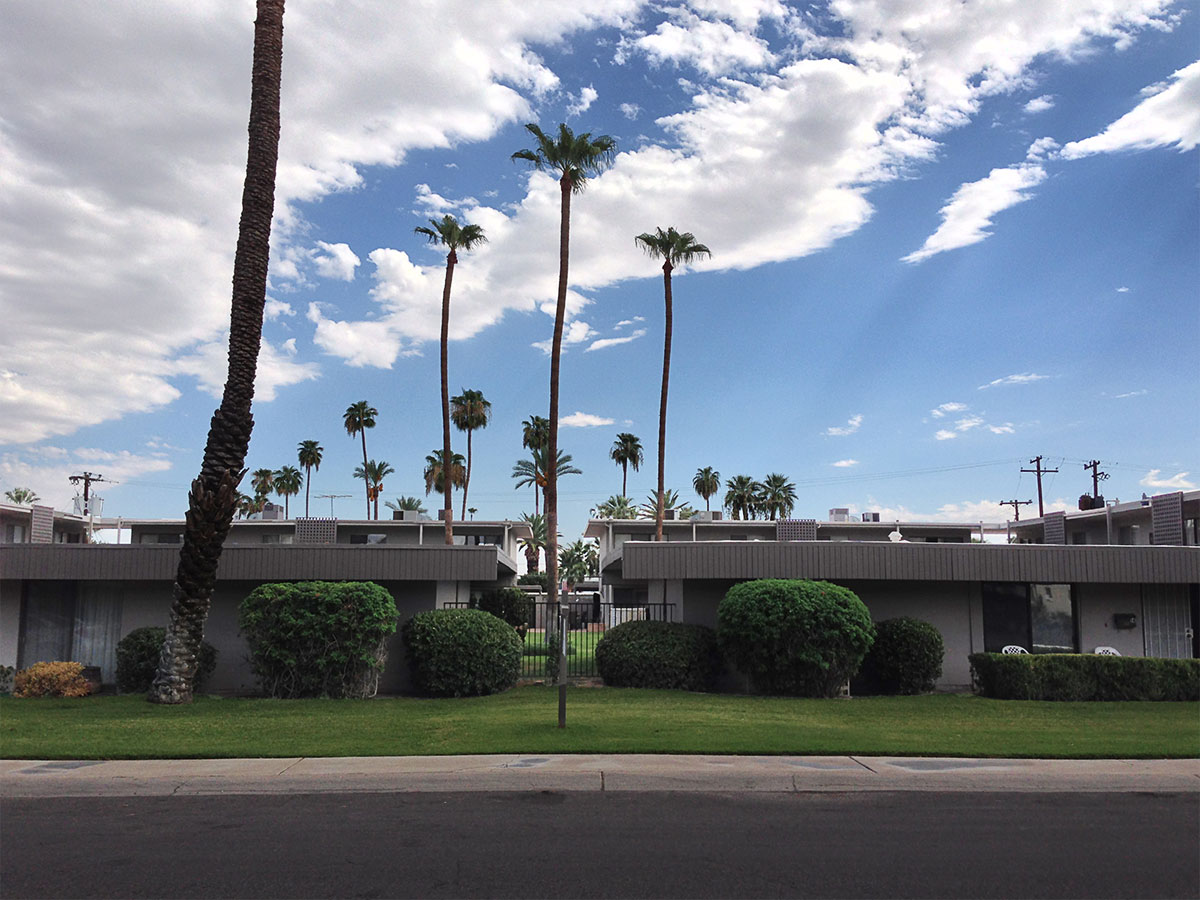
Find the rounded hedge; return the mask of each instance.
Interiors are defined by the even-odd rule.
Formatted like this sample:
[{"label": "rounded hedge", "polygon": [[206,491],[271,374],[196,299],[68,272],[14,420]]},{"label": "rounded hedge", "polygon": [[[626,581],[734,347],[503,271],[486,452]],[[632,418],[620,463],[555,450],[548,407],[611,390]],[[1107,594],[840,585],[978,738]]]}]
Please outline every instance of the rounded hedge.
[{"label": "rounded hedge", "polygon": [[833,697],[858,669],[873,640],[874,630],[867,608],[851,590],[822,581],[766,579],[735,584],[718,606],[718,644],[725,658],[749,677],[755,690],[762,693],[822,697]]},{"label": "rounded hedge", "polygon": [[524,591],[514,587],[505,587],[497,590],[488,591],[470,602],[473,607],[490,613],[515,628],[528,627],[533,618],[533,601]]},{"label": "rounded hedge", "polygon": [[513,686],[519,677],[521,668],[522,644],[514,628],[490,613],[477,609],[444,609],[417,613],[404,625],[402,632],[414,689],[425,695],[444,697],[474,696],[501,692]]},{"label": "rounded hedge", "polygon": [[275,698],[329,697],[334,698],[364,698],[374,696],[386,659],[386,639],[396,631],[398,614],[391,593],[373,582],[298,582],[261,585],[243,600],[239,612],[239,625],[249,647],[252,669],[265,693]]},{"label": "rounded hedge", "polygon": [[[147,626],[134,629],[119,641],[116,648],[116,682],[119,693],[148,693],[158,668],[162,645],[165,639],[166,629],[162,627]],[[199,693],[215,668],[217,651],[209,642],[203,640],[197,658],[197,669],[192,689]]]},{"label": "rounded hedge", "polygon": [[937,680],[941,677],[945,648],[941,632],[930,623],[911,617],[900,617],[876,623],[875,642],[864,660],[861,672],[863,683],[867,690],[888,694],[912,695],[932,691]]},{"label": "rounded hedge", "polygon": [[714,688],[720,669],[720,659],[715,632],[708,627],[648,620],[630,620],[607,631],[596,646],[595,659],[598,672],[606,684],[611,686],[709,691]]}]

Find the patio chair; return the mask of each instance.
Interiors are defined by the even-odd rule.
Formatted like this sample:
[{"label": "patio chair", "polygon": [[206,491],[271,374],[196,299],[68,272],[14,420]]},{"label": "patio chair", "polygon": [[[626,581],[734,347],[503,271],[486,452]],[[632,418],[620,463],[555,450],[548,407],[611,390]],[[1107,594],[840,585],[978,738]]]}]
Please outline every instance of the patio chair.
[{"label": "patio chair", "polygon": [[1017,645],[1007,645],[1002,648],[1001,653],[1007,655],[1011,655],[1028,654],[1028,651],[1024,647]]},{"label": "patio chair", "polygon": [[1099,646],[1094,649],[1094,653],[1097,655],[1114,656],[1121,656],[1122,654],[1116,649],[1110,646]]}]

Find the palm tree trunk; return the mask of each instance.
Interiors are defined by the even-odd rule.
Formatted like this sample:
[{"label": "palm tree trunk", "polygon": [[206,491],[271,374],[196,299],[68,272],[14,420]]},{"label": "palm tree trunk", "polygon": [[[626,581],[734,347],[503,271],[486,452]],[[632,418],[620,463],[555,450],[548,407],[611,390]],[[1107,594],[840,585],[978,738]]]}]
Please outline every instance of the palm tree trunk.
[{"label": "palm tree trunk", "polygon": [[285,501],[285,520],[291,519],[290,518],[289,495],[284,493]]},{"label": "palm tree trunk", "polygon": [[623,461],[622,464],[623,474],[622,493],[622,497],[627,497],[627,469],[628,465],[627,461]]},{"label": "palm tree trunk", "polygon": [[469,485],[471,473],[472,461],[472,437],[473,429],[467,428],[467,465],[464,480],[464,494],[462,504],[462,511],[460,515],[461,521],[466,519]]},{"label": "palm tree trunk", "polygon": [[665,459],[666,422],[672,329],[672,293],[671,276],[672,266],[669,260],[663,264],[665,301],[663,373],[661,390],[658,439],[656,525],[656,541],[663,541]]},{"label": "palm tree trunk", "polygon": [[452,248],[448,253],[442,303],[441,332],[441,397],[443,432],[443,449],[442,470],[444,506],[444,536],[446,545],[453,545],[452,506],[452,481],[453,463],[451,453],[450,413],[448,387],[448,336],[451,288],[456,255]]},{"label": "palm tree trunk", "polygon": [[172,704],[191,702],[199,652],[225,538],[231,525],[253,424],[251,411],[263,318],[278,151],[284,0],[258,0],[255,26],[246,174],[234,264],[227,378],[220,406],[211,420],[200,476],[192,482],[183,543],[173,593],[171,614],[149,700]]},{"label": "palm tree trunk", "polygon": [[311,466],[306,466],[305,488],[306,492],[305,511],[305,518],[309,518],[309,494],[310,488]]},{"label": "palm tree trunk", "polygon": [[559,374],[568,281],[569,256],[571,180],[565,173],[560,180],[561,198],[560,227],[560,266],[558,282],[555,324],[552,343],[549,395],[549,418],[545,499],[545,514],[547,526],[546,548],[547,598],[552,607],[558,603],[557,479],[559,396]]},{"label": "palm tree trunk", "polygon": [[360,432],[362,440],[364,481],[366,500],[366,516],[367,520],[371,520],[370,478],[367,471],[368,463],[365,436],[365,428],[360,428]]}]

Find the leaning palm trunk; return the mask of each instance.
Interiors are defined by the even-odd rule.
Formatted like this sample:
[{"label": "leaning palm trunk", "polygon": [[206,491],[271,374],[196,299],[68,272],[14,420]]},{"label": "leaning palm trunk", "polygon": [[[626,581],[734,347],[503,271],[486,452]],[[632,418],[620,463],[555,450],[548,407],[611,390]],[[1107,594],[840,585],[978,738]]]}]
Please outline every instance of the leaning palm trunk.
[{"label": "leaning palm trunk", "polygon": [[284,0],[258,0],[255,24],[248,157],[237,246],[234,263],[227,379],[220,407],[212,418],[199,478],[192,482],[183,543],[174,590],[170,621],[149,699],[163,704],[191,702],[200,646],[224,541],[232,522],[253,424],[251,409],[263,318],[280,124],[279,109]]},{"label": "leaning palm trunk", "polygon": [[672,330],[672,305],[671,264],[669,260],[663,264],[665,301],[664,342],[663,369],[660,404],[658,443],[656,516],[656,541],[661,542],[663,538],[666,422]]},{"label": "leaning palm trunk", "polygon": [[447,256],[443,296],[442,300],[440,374],[441,378],[441,398],[443,429],[443,498],[444,536],[445,544],[450,545],[454,544],[452,509],[452,479],[447,473],[448,468],[452,476],[453,460],[451,453],[450,409],[448,386],[448,337],[451,289],[454,269],[457,260],[455,251],[451,249]]}]

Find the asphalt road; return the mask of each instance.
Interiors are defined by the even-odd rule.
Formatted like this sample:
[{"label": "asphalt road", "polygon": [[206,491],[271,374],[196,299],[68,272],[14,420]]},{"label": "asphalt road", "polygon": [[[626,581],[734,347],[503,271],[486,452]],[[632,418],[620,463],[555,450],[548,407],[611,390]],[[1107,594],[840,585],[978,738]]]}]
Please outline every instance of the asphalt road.
[{"label": "asphalt road", "polygon": [[353,793],[111,797],[18,797],[1,801],[0,896],[41,897],[1195,897],[1200,895],[1200,798],[1198,793],[840,792],[803,793],[681,792],[543,792]]}]

